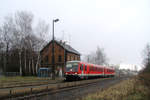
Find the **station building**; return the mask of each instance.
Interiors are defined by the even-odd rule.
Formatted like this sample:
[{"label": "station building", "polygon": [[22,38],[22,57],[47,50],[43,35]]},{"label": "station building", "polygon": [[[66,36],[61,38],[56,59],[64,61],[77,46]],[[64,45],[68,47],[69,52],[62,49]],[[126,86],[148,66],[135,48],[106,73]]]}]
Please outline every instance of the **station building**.
[{"label": "station building", "polygon": [[[64,42],[60,41],[54,40],[54,50],[55,64],[55,68],[56,76],[62,76],[65,69],[65,65],[67,61],[77,60],[80,61],[80,53],[69,45]],[[52,69],[52,40],[40,51],[41,57],[41,61],[40,68],[48,68]]]}]

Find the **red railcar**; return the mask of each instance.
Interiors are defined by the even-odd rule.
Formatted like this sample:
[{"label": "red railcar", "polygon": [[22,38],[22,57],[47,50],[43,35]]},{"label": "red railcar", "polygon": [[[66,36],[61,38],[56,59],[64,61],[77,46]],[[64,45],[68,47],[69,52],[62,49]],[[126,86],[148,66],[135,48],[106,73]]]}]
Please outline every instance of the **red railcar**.
[{"label": "red railcar", "polygon": [[93,64],[86,63],[79,61],[69,61],[66,63],[65,74],[66,80],[73,80],[82,79],[86,79],[96,77],[113,77],[115,74],[115,70],[112,68],[107,67]]}]

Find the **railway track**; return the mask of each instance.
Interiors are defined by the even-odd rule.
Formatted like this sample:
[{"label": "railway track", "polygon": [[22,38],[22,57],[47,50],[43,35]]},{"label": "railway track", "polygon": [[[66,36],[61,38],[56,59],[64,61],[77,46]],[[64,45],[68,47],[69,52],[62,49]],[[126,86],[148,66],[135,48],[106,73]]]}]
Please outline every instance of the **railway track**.
[{"label": "railway track", "polygon": [[[85,88],[93,86],[97,86],[97,84],[101,83],[108,83],[106,82],[110,83],[116,80],[121,80],[116,78],[110,78],[112,79],[106,78],[108,79],[104,78],[106,79],[101,79],[87,80],[83,81],[71,82],[67,82],[63,83],[63,86],[62,83],[58,84],[57,83],[55,88],[49,88],[49,86],[45,86],[45,88],[43,90],[39,91],[33,91],[33,88],[32,88],[30,93],[26,95],[24,94],[17,95],[13,95],[8,98],[4,98],[7,100],[11,98],[11,100],[32,100],[34,98],[39,98],[47,96],[51,97],[52,95],[59,94],[61,95],[61,92],[63,95],[63,92],[66,92],[66,95],[68,91],[70,91],[78,89]],[[44,99],[37,99],[40,100],[46,100]],[[106,84],[102,84],[104,85]],[[64,100],[66,100],[65,98]]]}]

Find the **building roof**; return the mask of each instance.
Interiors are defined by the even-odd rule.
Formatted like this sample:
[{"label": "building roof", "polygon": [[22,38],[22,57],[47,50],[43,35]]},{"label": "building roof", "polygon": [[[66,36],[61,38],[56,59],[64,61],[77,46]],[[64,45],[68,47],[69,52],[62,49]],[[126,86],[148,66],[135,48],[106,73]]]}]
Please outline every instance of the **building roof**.
[{"label": "building roof", "polygon": [[[64,43],[65,42],[54,40],[54,42],[61,46],[63,48],[67,51],[75,54],[80,55],[80,53],[69,45]],[[51,44],[52,40],[40,51],[41,52],[47,47]]]}]

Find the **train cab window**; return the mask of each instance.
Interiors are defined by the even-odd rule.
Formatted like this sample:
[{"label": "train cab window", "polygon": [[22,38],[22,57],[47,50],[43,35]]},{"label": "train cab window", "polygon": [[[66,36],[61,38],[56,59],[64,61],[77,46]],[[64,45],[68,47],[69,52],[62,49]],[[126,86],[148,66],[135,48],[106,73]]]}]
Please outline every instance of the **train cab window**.
[{"label": "train cab window", "polygon": [[78,63],[76,62],[67,62],[66,67],[66,71],[70,71],[71,70],[75,72],[78,71]]}]

